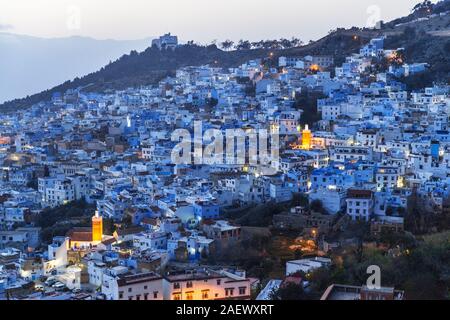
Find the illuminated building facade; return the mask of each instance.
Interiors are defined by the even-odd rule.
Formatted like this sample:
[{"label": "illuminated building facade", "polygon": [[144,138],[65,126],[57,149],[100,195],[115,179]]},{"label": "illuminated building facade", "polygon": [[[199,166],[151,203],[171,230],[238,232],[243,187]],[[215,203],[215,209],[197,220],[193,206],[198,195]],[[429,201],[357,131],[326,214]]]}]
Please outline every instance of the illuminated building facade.
[{"label": "illuminated building facade", "polygon": [[186,272],[164,276],[163,286],[164,300],[215,300],[234,299],[245,300],[250,299],[250,279],[246,278],[245,275],[241,276],[224,271],[218,272],[210,270],[197,270],[193,272]]},{"label": "illuminated building facade", "polygon": [[100,217],[97,210],[95,214],[92,218],[92,242],[100,242],[102,241],[103,233],[103,223],[101,215]]},{"label": "illuminated building facade", "polygon": [[[162,277],[152,272],[147,272],[135,274],[131,274],[125,270],[128,269],[121,267],[116,267],[112,272],[103,274],[102,293],[105,294],[107,300],[163,300],[163,281]],[[120,274],[116,274],[116,272],[124,272]]]},{"label": "illuminated building facade", "polygon": [[308,125],[306,125],[304,130],[302,132],[302,149],[308,150],[311,148],[311,144],[312,134],[310,130],[309,129]]}]

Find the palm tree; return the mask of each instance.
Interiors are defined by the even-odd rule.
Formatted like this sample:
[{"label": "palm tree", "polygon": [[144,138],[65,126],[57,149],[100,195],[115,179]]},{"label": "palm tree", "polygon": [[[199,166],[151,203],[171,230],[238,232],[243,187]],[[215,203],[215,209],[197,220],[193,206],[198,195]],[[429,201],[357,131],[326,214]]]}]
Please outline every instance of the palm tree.
[{"label": "palm tree", "polygon": [[265,40],[263,46],[264,49],[276,49],[280,48],[280,44],[278,40],[274,39],[276,40]]},{"label": "palm tree", "polygon": [[259,48],[257,49],[264,48],[264,42],[262,39],[261,41],[253,42],[251,44],[253,48]]},{"label": "palm tree", "polygon": [[291,41],[287,39],[283,38],[282,37],[279,41],[280,45],[285,49],[291,48],[293,46]]},{"label": "palm tree", "polygon": [[292,37],[291,42],[292,47],[294,47],[301,46],[303,43],[304,42],[299,39],[294,37]]},{"label": "palm tree", "polygon": [[413,13],[419,15],[427,15],[432,13],[433,5],[431,1],[427,0],[417,4],[412,10]]},{"label": "palm tree", "polygon": [[235,48],[238,50],[247,50],[251,49],[251,43],[247,40],[243,40],[241,39],[238,44],[237,44]]},{"label": "palm tree", "polygon": [[225,40],[225,41],[221,43],[221,45],[222,49],[227,50],[228,50],[233,47],[234,43],[233,41],[229,40]]}]

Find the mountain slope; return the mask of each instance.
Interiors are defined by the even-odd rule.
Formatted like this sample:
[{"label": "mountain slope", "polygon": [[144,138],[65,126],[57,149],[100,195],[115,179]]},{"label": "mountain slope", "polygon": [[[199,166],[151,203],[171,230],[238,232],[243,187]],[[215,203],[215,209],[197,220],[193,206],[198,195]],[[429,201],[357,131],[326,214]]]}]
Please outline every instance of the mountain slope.
[{"label": "mountain slope", "polygon": [[220,67],[228,67],[237,66],[249,60],[259,58],[268,58],[270,52],[274,52],[271,63],[275,64],[277,57],[284,55],[294,56],[317,55],[334,55],[337,64],[341,63],[345,57],[355,52],[372,38],[382,35],[387,35],[386,48],[393,48],[405,47],[406,62],[426,62],[430,63],[430,68],[426,73],[406,79],[412,90],[437,81],[450,83],[450,39],[448,35],[450,28],[450,14],[442,16],[440,14],[450,10],[450,0],[444,0],[433,8],[438,12],[431,18],[429,12],[425,14],[429,19],[423,17],[421,12],[414,12],[407,17],[402,18],[383,24],[381,29],[360,29],[355,27],[347,30],[339,29],[316,41],[304,46],[280,50],[259,49],[227,51],[220,50],[214,45],[209,46],[185,45],[174,50],[160,51],[154,48],[148,48],[140,53],[134,51],[107,65],[99,70],[81,78],[76,78],[72,81],[68,81],[56,87],[22,99],[17,99],[0,105],[0,109],[7,111],[25,108],[44,100],[49,100],[54,92],[63,92],[68,89],[83,87],[85,91],[102,91],[108,89],[123,89],[128,87],[155,84],[163,78],[174,73],[177,68],[188,66],[195,66],[208,64]]},{"label": "mountain slope", "polygon": [[46,91],[21,99],[17,99],[0,105],[1,110],[6,111],[29,107],[34,104],[44,100],[49,100],[54,92],[63,92],[71,88],[83,87],[88,91],[112,89],[122,89],[133,86],[154,84],[166,76],[174,73],[177,68],[188,66],[193,66],[209,64],[221,67],[228,67],[237,66],[249,60],[259,58],[267,58],[270,52],[274,53],[273,62],[281,55],[332,54],[342,58],[358,49],[362,43],[367,42],[370,37],[362,36],[355,41],[351,33],[336,32],[323,38],[318,41],[302,47],[280,50],[257,49],[249,50],[227,51],[220,50],[214,45],[205,47],[196,45],[184,45],[174,50],[161,51],[154,48],[148,48],[140,53],[133,51],[97,71],[80,78],[76,78]]}]

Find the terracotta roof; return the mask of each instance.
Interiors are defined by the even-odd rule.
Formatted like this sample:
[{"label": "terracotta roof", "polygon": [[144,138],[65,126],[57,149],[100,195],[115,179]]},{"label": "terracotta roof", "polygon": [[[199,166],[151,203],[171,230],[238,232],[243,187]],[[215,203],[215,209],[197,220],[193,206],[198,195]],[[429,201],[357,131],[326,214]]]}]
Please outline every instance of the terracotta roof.
[{"label": "terracotta roof", "polygon": [[302,281],[302,278],[300,277],[293,276],[289,276],[285,278],[281,286],[284,287],[291,283],[298,285],[301,285]]},{"label": "terracotta roof", "polygon": [[140,283],[157,280],[162,279],[162,277],[152,272],[147,272],[149,273],[144,273],[131,275],[127,275],[119,276],[117,283],[119,287],[135,284]]},{"label": "terracotta roof", "polygon": [[154,226],[158,225],[159,219],[151,218],[147,218],[147,217],[142,219],[141,223],[144,224],[154,225]]},{"label": "terracotta roof", "polygon": [[172,282],[184,281],[195,280],[204,280],[220,278],[228,278],[225,276],[213,271],[207,272],[202,272],[192,273],[188,272],[183,272],[165,275],[163,276],[167,281]]},{"label": "terracotta roof", "polygon": [[74,228],[68,232],[67,235],[72,241],[87,242],[91,242],[92,240],[92,232],[91,228]]},{"label": "terracotta roof", "polygon": [[115,243],[116,241],[116,239],[112,237],[112,238],[107,239],[102,241],[102,244],[108,245],[109,244]]},{"label": "terracotta roof", "polygon": [[206,219],[202,221],[202,224],[207,225],[214,225],[216,222],[214,220],[210,219]]},{"label": "terracotta roof", "polygon": [[133,234],[141,232],[145,230],[144,228],[138,226],[134,227],[125,229],[120,229],[116,231],[119,236],[121,236]]},{"label": "terracotta roof", "polygon": [[349,198],[358,198],[365,199],[372,198],[373,192],[370,190],[358,190],[353,189],[349,190],[348,189],[347,196]]}]

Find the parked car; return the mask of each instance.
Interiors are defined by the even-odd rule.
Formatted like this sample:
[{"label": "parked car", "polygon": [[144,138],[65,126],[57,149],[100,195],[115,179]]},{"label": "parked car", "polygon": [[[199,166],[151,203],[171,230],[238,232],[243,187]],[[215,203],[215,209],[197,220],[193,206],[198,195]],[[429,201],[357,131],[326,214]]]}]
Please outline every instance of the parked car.
[{"label": "parked car", "polygon": [[57,290],[61,290],[65,288],[66,287],[65,284],[64,284],[60,282],[57,282],[51,286]]},{"label": "parked car", "polygon": [[45,282],[45,285],[48,286],[53,286],[57,281],[57,279],[53,277],[49,277]]}]

